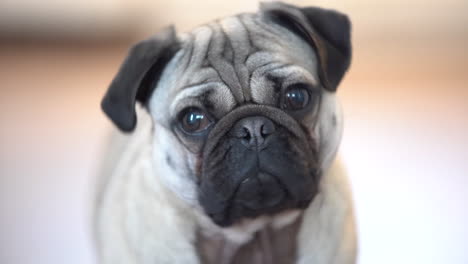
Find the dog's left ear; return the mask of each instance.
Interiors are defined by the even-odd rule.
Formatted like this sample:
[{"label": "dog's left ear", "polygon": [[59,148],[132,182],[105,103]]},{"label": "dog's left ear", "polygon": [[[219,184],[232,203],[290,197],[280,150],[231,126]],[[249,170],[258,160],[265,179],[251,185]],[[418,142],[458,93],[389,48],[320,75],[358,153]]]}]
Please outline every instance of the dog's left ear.
[{"label": "dog's left ear", "polygon": [[136,127],[136,116],[135,105],[137,101],[145,105],[151,95],[165,66],[173,56],[179,48],[176,38],[175,29],[171,26],[158,33],[152,37],[138,43],[131,48],[126,58],[109,87],[101,103],[101,106],[103,110],[119,129],[125,132],[130,132]]},{"label": "dog's left ear", "polygon": [[351,28],[351,24],[347,16],[338,12],[314,7],[309,7],[301,8],[278,2],[262,3],[260,8],[264,15],[273,22],[285,27],[292,31],[311,44],[317,53],[319,65],[319,76],[325,89],[335,92],[350,64],[351,58],[351,38],[350,34]]}]

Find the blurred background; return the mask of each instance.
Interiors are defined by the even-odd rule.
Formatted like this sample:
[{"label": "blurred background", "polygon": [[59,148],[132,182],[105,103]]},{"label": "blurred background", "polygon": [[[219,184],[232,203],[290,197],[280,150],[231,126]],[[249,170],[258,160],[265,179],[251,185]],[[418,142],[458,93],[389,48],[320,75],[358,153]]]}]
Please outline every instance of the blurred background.
[{"label": "blurred background", "polygon": [[[317,0],[313,1],[287,1],[301,6],[314,5],[337,9],[348,14],[352,19],[354,53],[352,66],[338,92],[343,104],[346,118],[341,155],[348,169],[354,194],[360,244],[359,264],[406,263],[468,264],[468,71],[468,1],[462,0],[352,0]],[[112,126],[99,109],[99,101],[122,61],[130,44],[148,36],[173,22],[180,32],[216,18],[240,12],[257,10],[258,2],[245,0],[228,1],[138,0],[0,0],[0,264],[58,263],[95,263],[91,231],[90,209],[92,190],[105,140]]]}]

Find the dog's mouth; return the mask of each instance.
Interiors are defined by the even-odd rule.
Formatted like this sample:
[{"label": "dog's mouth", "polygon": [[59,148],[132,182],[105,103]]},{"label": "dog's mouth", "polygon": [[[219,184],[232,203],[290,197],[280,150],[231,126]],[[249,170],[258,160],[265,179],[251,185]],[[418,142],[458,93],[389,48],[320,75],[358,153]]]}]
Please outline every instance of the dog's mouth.
[{"label": "dog's mouth", "polygon": [[[223,118],[211,132],[203,153],[203,162],[200,174],[199,201],[205,211],[215,223],[221,226],[229,226],[243,218],[254,218],[261,215],[272,215],[288,209],[301,209],[306,208],[317,192],[319,174],[317,168],[316,154],[313,142],[293,119],[279,110],[272,110],[263,106],[252,106],[244,110],[235,112],[236,116],[228,115],[229,123],[223,123]],[[248,135],[244,135],[242,129],[249,130]],[[252,127],[259,127],[259,131],[253,132]],[[258,114],[263,114],[260,118],[254,119]],[[239,123],[243,126],[237,130]],[[268,126],[267,130],[261,128]],[[251,126],[242,125],[246,123]],[[217,130],[219,126],[223,128]]]},{"label": "dog's mouth", "polygon": [[247,218],[254,218],[263,215],[273,215],[288,209],[302,209],[306,208],[312,199],[314,194],[311,190],[310,197],[304,197],[300,200],[296,200],[289,192],[285,186],[277,180],[275,176],[260,172],[257,177],[245,179],[239,184],[230,198],[228,199],[225,210],[217,213],[209,213],[209,215],[214,222],[221,226],[230,226],[240,219]]},{"label": "dog's mouth", "polygon": [[232,188],[223,192],[216,192],[216,188],[205,188],[212,184],[202,184],[201,190],[200,201],[209,217],[217,224],[224,227],[229,226],[241,219],[248,218],[254,218],[263,215],[273,215],[289,209],[303,209],[307,207],[317,192],[317,185],[314,180],[318,178],[318,175],[312,174],[304,176],[302,181],[296,184],[293,182],[286,182],[289,175],[276,176],[272,174],[260,170],[257,174],[249,176],[240,181]]},{"label": "dog's mouth", "polygon": [[272,175],[262,172],[261,172],[255,177],[250,177],[245,179],[239,184],[234,193],[233,197],[235,202],[250,210],[257,210],[265,208],[272,208],[278,205],[288,194],[286,188]]}]

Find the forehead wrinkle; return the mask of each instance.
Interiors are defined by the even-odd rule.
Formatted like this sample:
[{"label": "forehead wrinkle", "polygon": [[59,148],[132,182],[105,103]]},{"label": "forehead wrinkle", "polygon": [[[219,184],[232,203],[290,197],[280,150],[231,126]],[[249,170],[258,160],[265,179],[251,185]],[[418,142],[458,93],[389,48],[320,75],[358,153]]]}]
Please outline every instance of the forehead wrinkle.
[{"label": "forehead wrinkle", "polygon": [[172,114],[174,111],[174,109],[176,109],[180,102],[184,100],[184,99],[197,97],[204,93],[205,92],[211,89],[213,84],[216,84],[214,83],[204,83],[202,84],[183,88],[175,97],[170,107]]},{"label": "forehead wrinkle", "polygon": [[172,102],[170,106],[170,115],[174,116],[180,111],[184,108],[189,106],[184,102],[196,103],[197,105],[188,105],[192,106],[205,107],[200,99],[200,97],[209,92],[213,92],[213,95],[209,98],[214,105],[224,111],[234,108],[235,104],[235,100],[231,92],[228,87],[221,83],[215,81],[187,87],[184,87],[176,96]]},{"label": "forehead wrinkle", "polygon": [[193,39],[193,35],[189,33],[188,32],[185,36],[184,34],[184,39],[188,40],[183,44],[183,55],[178,64],[180,65],[177,67],[183,71],[188,71],[186,70],[190,67],[193,51],[193,43],[191,40]]},{"label": "forehead wrinkle", "polygon": [[[190,43],[186,47],[194,52],[184,51],[184,62],[188,63],[187,67],[179,78],[177,91],[173,89],[174,95],[190,86],[214,82],[224,83],[224,88],[230,95],[237,104],[252,100],[253,89],[258,89],[259,83],[263,81],[261,76],[268,72],[282,68],[292,64],[303,66],[313,65],[311,75],[315,74],[314,58],[307,58],[311,50],[304,50],[304,46],[311,49],[304,41],[298,40],[286,29],[266,23],[261,16],[249,14],[244,14],[236,16],[225,18],[197,28],[191,32],[191,38],[185,38]],[[288,71],[281,71],[277,74],[282,74]],[[294,50],[289,49],[293,43]]]},{"label": "forehead wrinkle", "polygon": [[212,23],[210,25],[214,32],[208,53],[207,59],[211,66],[217,71],[219,75],[221,80],[230,88],[237,102],[244,102],[244,95],[243,95],[238,77],[232,64],[227,61],[222,55],[223,51],[223,47],[226,40],[225,32],[222,29],[220,23]]},{"label": "forehead wrinkle", "polygon": [[218,74],[214,68],[210,67],[205,67],[193,71],[190,73],[191,77],[184,86],[183,86],[178,90],[182,90],[193,86],[201,85],[205,83],[211,83],[215,82],[222,83]]},{"label": "forehead wrinkle", "polygon": [[254,44],[264,51],[270,52],[271,56],[276,56],[278,60],[291,63],[298,64],[309,70],[312,74],[316,75],[317,62],[315,49],[311,45],[291,31],[279,25],[272,23],[265,19],[262,15],[247,17],[249,18],[244,21],[248,26],[250,30],[255,32],[252,39]]},{"label": "forehead wrinkle", "polygon": [[220,22],[222,29],[226,35],[227,39],[230,43],[233,51],[233,61],[235,72],[240,83],[242,90],[244,101],[250,101],[249,79],[249,74],[245,64],[246,59],[252,51],[251,43],[248,28],[243,24],[241,16],[237,16],[233,17],[229,17],[222,20]]},{"label": "forehead wrinkle", "polygon": [[292,84],[301,83],[307,83],[311,84],[315,87],[318,83],[316,78],[311,73],[297,65],[281,63],[270,63],[256,69],[253,74],[250,83],[252,91],[252,98],[255,103],[277,104],[277,95]]},{"label": "forehead wrinkle", "polygon": [[179,62],[177,63],[176,70],[178,72],[179,76],[177,80],[177,88],[172,92],[175,93],[190,83],[198,83],[204,80],[213,79],[218,74],[214,71],[209,71],[201,68],[205,59],[212,33],[212,30],[206,26],[201,26],[188,33],[182,34],[181,39],[183,42],[182,55]]},{"label": "forehead wrinkle", "polygon": [[282,47],[286,46],[290,43],[286,40],[286,43],[281,37],[281,32],[279,32],[274,28],[270,26],[259,18],[259,16],[246,16],[243,21],[246,26],[253,32],[251,35],[252,36],[251,40],[253,45],[262,50],[269,51],[273,51],[277,50]]},{"label": "forehead wrinkle", "polygon": [[194,50],[191,61],[192,61],[191,65],[189,65],[192,69],[201,68],[206,58],[209,46],[213,33],[212,29],[210,27],[206,26],[202,26],[192,31],[195,36],[193,40]]},{"label": "forehead wrinkle", "polygon": [[275,70],[290,66],[292,65],[283,63],[280,62],[273,61],[262,65],[253,71],[250,79],[251,83],[256,80],[260,79],[266,75],[268,73],[266,72],[271,72]]},{"label": "forehead wrinkle", "polygon": [[305,69],[299,66],[295,65],[284,65],[286,66],[275,69],[270,70],[266,75],[271,75],[278,78],[281,78],[283,86],[287,86],[298,83],[307,83],[313,85],[315,88],[319,84],[318,80],[315,76]]},{"label": "forehead wrinkle", "polygon": [[220,25],[225,34],[226,34],[227,38],[234,49],[234,63],[242,63],[247,55],[249,54],[250,48],[248,37],[247,30],[244,26],[239,17],[229,17],[220,21]]}]

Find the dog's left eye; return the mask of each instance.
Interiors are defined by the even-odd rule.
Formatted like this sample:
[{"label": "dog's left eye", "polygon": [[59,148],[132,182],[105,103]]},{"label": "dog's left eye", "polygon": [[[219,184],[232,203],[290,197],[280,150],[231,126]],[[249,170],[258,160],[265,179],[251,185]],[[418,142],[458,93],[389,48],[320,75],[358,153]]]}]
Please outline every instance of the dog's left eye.
[{"label": "dog's left eye", "polygon": [[196,108],[188,108],[182,112],[180,120],[180,123],[183,130],[188,133],[195,133],[200,132],[204,130],[210,126],[212,122],[211,121],[206,115],[203,110]]},{"label": "dog's left eye", "polygon": [[287,89],[284,95],[284,97],[282,105],[283,109],[290,110],[299,110],[307,106],[309,102],[310,96],[308,90],[302,85],[293,85],[293,86]]}]

